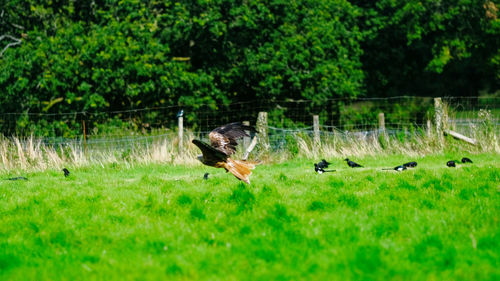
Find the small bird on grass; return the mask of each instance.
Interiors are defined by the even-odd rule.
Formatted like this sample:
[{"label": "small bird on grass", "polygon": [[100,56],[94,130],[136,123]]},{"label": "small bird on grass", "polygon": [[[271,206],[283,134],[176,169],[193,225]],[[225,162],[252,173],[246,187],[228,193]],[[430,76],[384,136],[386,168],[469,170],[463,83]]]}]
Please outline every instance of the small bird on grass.
[{"label": "small bird on grass", "polygon": [[448,161],[446,164],[448,167],[456,167],[455,161],[453,160]]},{"label": "small bird on grass", "polygon": [[19,177],[7,178],[6,180],[14,181],[19,180],[29,180],[25,177],[21,176]]},{"label": "small bird on grass", "polygon": [[67,177],[71,174],[70,173],[68,169],[67,168],[63,168],[62,171],[64,172],[64,176]]},{"label": "small bird on grass", "polygon": [[466,157],[463,157],[461,160],[462,163],[473,163],[472,160]]},{"label": "small bird on grass", "polygon": [[401,166],[403,166],[407,168],[411,168],[409,167],[413,168],[417,166],[417,162],[407,162],[409,163],[405,163]]},{"label": "small bird on grass", "polygon": [[327,172],[335,172],[335,170],[325,170],[318,164],[320,163],[314,163],[315,169],[315,171],[319,174],[321,174]]},{"label": "small bird on grass", "polygon": [[353,168],[358,167],[364,167],[352,161],[347,158],[343,160],[348,162],[346,163],[350,166],[349,167]]},{"label": "small bird on grass", "polygon": [[326,161],[327,160],[323,159],[321,161],[317,163],[318,167],[322,168],[325,169],[323,168],[328,168],[331,163]]},{"label": "small bird on grass", "polygon": [[407,167],[403,164],[404,165],[396,166],[397,167],[391,169],[389,168],[385,168],[381,170],[391,170],[400,171],[407,170]]},{"label": "small bird on grass", "polygon": [[209,173],[207,172],[206,172],[203,177],[204,180],[208,180]]}]

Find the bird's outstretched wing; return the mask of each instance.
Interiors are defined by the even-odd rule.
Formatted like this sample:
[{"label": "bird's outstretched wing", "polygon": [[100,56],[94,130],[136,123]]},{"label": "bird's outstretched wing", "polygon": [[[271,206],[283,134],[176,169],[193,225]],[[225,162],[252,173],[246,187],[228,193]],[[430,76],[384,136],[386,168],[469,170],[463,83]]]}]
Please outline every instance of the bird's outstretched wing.
[{"label": "bird's outstretched wing", "polygon": [[244,125],[238,122],[235,122],[216,128],[210,132],[209,137],[211,146],[224,153],[228,156],[232,155],[236,152],[237,140],[246,136],[250,136],[244,131],[246,130],[254,132],[256,131],[254,127]]},{"label": "bird's outstretched wing", "polygon": [[207,159],[220,160],[224,161],[226,160],[228,156],[224,153],[223,152],[218,150],[206,143],[199,140],[194,139],[192,142],[194,144],[198,147],[199,147],[202,152],[204,158]]}]

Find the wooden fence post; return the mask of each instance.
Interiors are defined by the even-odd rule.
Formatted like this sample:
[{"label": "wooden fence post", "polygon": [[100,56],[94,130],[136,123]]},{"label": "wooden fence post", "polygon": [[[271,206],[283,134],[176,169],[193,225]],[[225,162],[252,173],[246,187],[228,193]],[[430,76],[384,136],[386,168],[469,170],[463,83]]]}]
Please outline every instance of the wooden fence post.
[{"label": "wooden fence post", "polygon": [[383,112],[380,112],[378,115],[379,132],[380,133],[385,133],[385,116]]},{"label": "wooden fence post", "polygon": [[448,108],[446,103],[442,103],[443,111],[442,121],[443,127],[443,131],[445,131],[449,129],[449,123]]},{"label": "wooden fence post", "polygon": [[[247,136],[243,137],[243,150],[247,151],[246,150],[248,147],[250,142],[250,138],[252,137],[245,137]],[[246,126],[250,126],[250,122],[248,121],[243,121],[242,124]]]},{"label": "wooden fence post", "polygon": [[320,144],[320,135],[319,120],[319,116],[317,115],[313,115],[313,124],[314,140],[315,146],[319,146]]},{"label": "wooden fence post", "polygon": [[434,98],[435,116],[435,123],[436,131],[439,143],[441,143],[442,144],[444,140],[443,135],[443,126],[444,110],[442,100],[441,98]]},{"label": "wooden fence post", "polygon": [[445,133],[463,141],[467,142],[471,144],[476,145],[477,141],[474,139],[469,138],[459,133],[449,130],[449,117],[448,117],[446,104],[443,103],[441,98],[434,98],[435,110],[435,120],[436,130],[438,137],[439,142],[443,145],[444,139],[444,133]]},{"label": "wooden fence post", "polygon": [[477,141],[476,140],[465,136],[459,133],[449,130],[445,130],[444,132],[458,139],[469,143],[475,145],[477,145]]},{"label": "wooden fence post", "polygon": [[259,112],[256,127],[258,134],[259,143],[261,144],[263,151],[267,152],[270,148],[269,138],[268,133],[268,123],[267,112]]},{"label": "wooden fence post", "polygon": [[179,142],[178,144],[179,154],[182,154],[183,152],[183,118],[182,114],[178,114],[178,136]]}]

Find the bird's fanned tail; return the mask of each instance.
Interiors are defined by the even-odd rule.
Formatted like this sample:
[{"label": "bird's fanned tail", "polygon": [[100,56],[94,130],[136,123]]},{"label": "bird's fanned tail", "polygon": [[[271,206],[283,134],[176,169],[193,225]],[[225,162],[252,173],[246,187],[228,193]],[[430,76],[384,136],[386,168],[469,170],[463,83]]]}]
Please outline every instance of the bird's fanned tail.
[{"label": "bird's fanned tail", "polygon": [[258,163],[231,159],[232,158],[227,158],[226,163],[224,163],[224,167],[227,171],[231,172],[234,176],[250,185],[250,183],[249,177],[252,173],[252,171]]}]

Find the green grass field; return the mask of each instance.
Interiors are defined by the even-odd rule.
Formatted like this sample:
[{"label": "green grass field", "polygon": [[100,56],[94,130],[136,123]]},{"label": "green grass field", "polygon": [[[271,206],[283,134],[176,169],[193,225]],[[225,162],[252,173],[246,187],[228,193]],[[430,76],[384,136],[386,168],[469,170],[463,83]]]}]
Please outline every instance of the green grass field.
[{"label": "green grass field", "polygon": [[[445,167],[446,160],[460,158],[456,155],[437,155],[411,159],[401,156],[353,159],[369,168],[351,169],[339,159],[331,159],[336,172],[319,175],[314,173],[311,160],[296,160],[284,163],[260,165],[253,172],[251,185],[244,185],[222,170],[199,165],[195,166],[143,165],[131,167],[113,165],[71,169],[72,175],[66,179],[59,170],[24,174],[29,181],[0,181],[0,280],[374,280],[500,280],[500,178],[498,154],[470,155],[476,163],[452,168]],[[382,171],[381,167],[392,167],[411,160],[419,161],[418,167],[404,172]],[[204,172],[210,172],[209,180],[202,180]],[[17,176],[11,173],[0,177]]]}]

